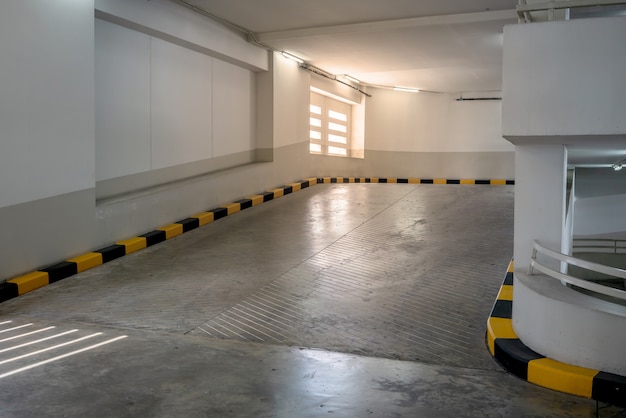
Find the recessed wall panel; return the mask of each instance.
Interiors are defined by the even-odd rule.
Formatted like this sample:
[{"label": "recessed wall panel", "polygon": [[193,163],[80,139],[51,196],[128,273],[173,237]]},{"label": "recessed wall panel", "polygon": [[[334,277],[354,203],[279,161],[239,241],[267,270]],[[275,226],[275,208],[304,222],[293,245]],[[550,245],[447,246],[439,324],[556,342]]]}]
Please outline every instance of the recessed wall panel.
[{"label": "recessed wall panel", "polygon": [[151,122],[152,140],[151,149],[152,169],[156,169],[212,158],[212,145],[211,128],[212,122],[211,87],[212,58],[210,57],[156,38],[151,38]]},{"label": "recessed wall panel", "polygon": [[254,148],[255,113],[254,115],[255,91],[254,76],[252,72],[243,68],[215,59],[213,63],[213,119],[213,137],[214,141],[213,152],[214,157],[232,154],[250,150]]},{"label": "recessed wall panel", "polygon": [[95,79],[96,103],[95,135],[96,139],[96,181],[149,171],[151,166],[150,157],[150,36],[104,21],[96,19],[95,25],[96,75]]}]

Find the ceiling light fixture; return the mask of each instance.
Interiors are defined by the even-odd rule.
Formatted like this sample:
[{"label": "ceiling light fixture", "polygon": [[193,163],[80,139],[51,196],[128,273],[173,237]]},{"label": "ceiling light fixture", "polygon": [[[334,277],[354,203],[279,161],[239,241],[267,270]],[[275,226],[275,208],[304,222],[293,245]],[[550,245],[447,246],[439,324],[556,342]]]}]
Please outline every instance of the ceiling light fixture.
[{"label": "ceiling light fixture", "polygon": [[348,80],[358,84],[362,83],[361,82],[361,81],[351,76],[346,74],[346,75],[343,76]]},{"label": "ceiling light fixture", "polygon": [[284,51],[281,51],[281,54],[285,57],[289,59],[293,60],[299,63],[299,64],[303,64],[304,62],[304,60],[294,55]]},{"label": "ceiling light fixture", "polygon": [[421,91],[419,89],[403,87],[393,87],[393,90],[397,91],[410,92],[416,93]]}]

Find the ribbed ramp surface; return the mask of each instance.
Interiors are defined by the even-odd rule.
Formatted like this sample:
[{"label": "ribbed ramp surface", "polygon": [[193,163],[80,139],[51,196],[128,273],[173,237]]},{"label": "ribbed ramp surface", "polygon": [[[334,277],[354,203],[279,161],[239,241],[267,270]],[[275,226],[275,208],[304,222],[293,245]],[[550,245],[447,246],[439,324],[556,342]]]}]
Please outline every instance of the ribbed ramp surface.
[{"label": "ribbed ramp surface", "polygon": [[[193,330],[193,334],[226,339],[321,348],[375,356],[483,369],[498,369],[486,350],[484,324],[488,316],[502,276],[512,255],[513,214],[512,187],[433,185],[410,186],[372,185],[332,185],[337,188],[372,187],[404,187],[407,191],[401,198],[380,205],[380,210],[310,257]],[[321,228],[332,228],[335,216],[350,216],[332,211],[319,220]]]}]

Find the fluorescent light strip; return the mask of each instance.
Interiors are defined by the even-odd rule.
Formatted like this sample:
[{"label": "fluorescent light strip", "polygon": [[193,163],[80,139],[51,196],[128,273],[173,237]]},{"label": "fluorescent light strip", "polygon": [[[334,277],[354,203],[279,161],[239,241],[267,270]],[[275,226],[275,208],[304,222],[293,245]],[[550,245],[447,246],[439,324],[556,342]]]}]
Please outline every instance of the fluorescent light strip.
[{"label": "fluorescent light strip", "polygon": [[7,329],[3,330],[0,331],[0,333],[8,332],[11,331],[22,328],[34,325],[32,323],[28,323],[28,324],[23,325]]},{"label": "fluorescent light strip", "polygon": [[25,354],[15,357],[0,361],[0,365],[3,364],[19,360],[28,357],[35,355],[61,347],[79,342],[103,334],[100,332],[92,334],[80,338],[63,343]]},{"label": "fluorescent light strip", "polygon": [[13,322],[9,320],[9,321],[0,322],[0,326],[1,325],[7,324]]},{"label": "fluorescent light strip", "polygon": [[12,340],[27,336],[55,328],[56,327],[52,326],[34,331],[32,331],[27,333],[21,334],[3,339],[0,340],[0,343],[3,342]]},{"label": "fluorescent light strip", "polygon": [[50,336],[37,340],[25,343],[15,346],[10,347],[0,350],[0,353],[20,348],[27,346],[45,341],[63,336],[68,334],[73,333],[78,331],[78,329],[74,329],[72,330]]},{"label": "fluorescent light strip", "polygon": [[421,90],[413,88],[399,87],[393,87],[393,90],[407,92],[414,92],[416,93],[420,91]]},{"label": "fluorescent light strip", "polygon": [[77,350],[61,355],[52,358],[17,369],[0,375],[0,379],[15,374],[43,365],[77,354],[111,343],[125,338],[128,336],[123,336],[117,337],[100,343]]}]

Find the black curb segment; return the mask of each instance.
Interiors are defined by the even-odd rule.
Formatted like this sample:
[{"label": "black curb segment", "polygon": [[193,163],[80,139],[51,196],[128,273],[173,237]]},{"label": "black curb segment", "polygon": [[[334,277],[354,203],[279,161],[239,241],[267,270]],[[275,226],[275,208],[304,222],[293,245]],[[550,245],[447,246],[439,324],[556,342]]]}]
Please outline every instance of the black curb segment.
[{"label": "black curb segment", "polygon": [[125,246],[116,244],[94,251],[102,254],[102,262],[105,263],[124,256],[126,255],[125,250]]}]

